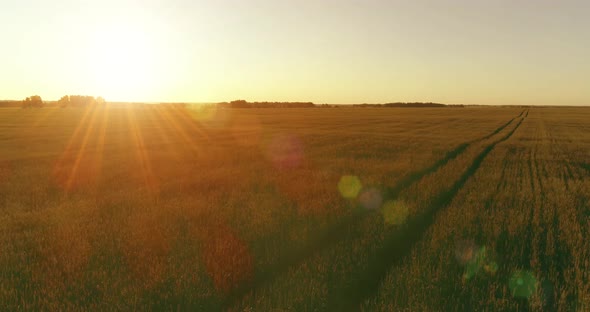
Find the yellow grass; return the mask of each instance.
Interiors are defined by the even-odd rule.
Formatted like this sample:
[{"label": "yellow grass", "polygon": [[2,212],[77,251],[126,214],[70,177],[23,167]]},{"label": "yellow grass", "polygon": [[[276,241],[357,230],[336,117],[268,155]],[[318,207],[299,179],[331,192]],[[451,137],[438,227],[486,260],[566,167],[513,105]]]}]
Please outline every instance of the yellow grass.
[{"label": "yellow grass", "polygon": [[[587,110],[583,109],[461,108],[222,109],[168,105],[116,105],[99,108],[0,109],[0,291],[0,305],[3,310],[222,310],[335,310],[350,309],[383,310],[580,309],[589,305],[587,250],[589,175]],[[538,282],[531,297],[516,299],[509,281],[529,272]]]}]

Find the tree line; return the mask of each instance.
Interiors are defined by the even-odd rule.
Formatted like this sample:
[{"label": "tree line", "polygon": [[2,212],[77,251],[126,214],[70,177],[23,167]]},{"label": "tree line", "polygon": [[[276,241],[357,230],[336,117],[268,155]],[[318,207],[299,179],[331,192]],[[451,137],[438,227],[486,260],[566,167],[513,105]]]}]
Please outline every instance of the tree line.
[{"label": "tree line", "polygon": [[438,103],[428,102],[393,102],[395,103],[375,104],[353,104],[354,107],[415,107],[420,108],[441,107],[463,107],[463,105],[450,105]]},{"label": "tree line", "polygon": [[61,107],[65,107],[69,106],[78,107],[93,105],[102,105],[106,103],[103,97],[99,97],[76,95],[66,95],[57,100],[57,105]]},{"label": "tree line", "polygon": [[[312,102],[249,102],[245,100],[234,100],[236,101],[218,103],[217,106],[221,108],[311,108],[318,107],[320,108],[345,107],[350,105],[339,105],[321,104],[317,105]],[[349,107],[404,107],[422,108],[445,107],[464,107],[464,105],[451,105],[429,102],[392,102],[394,103],[374,104],[354,104]]]},{"label": "tree line", "polygon": [[[98,97],[79,95],[65,95],[60,98],[55,104],[61,107],[66,107],[70,106],[75,107],[82,107],[94,105],[102,105],[107,103],[103,97]],[[22,108],[42,108],[50,102],[44,102],[40,95],[33,95],[19,102],[13,101],[3,101],[4,106],[15,106],[18,104],[20,104]]]},{"label": "tree line", "polygon": [[43,106],[43,102],[42,98],[38,95],[35,95],[28,97],[22,101],[22,107],[25,108],[39,108]]},{"label": "tree line", "polygon": [[236,101],[217,103],[218,107],[223,108],[307,108],[311,108],[315,107],[315,104],[311,102],[248,102],[244,100],[234,100]]}]

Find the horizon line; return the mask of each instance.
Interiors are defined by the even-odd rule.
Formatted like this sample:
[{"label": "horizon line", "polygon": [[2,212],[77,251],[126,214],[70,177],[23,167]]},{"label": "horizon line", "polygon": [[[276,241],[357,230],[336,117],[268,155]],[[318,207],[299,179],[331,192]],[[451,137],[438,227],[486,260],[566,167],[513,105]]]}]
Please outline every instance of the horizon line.
[{"label": "horizon line", "polygon": [[[365,105],[381,105],[394,103],[397,104],[403,103],[404,104],[413,104],[417,103],[428,104],[442,104],[448,106],[512,106],[519,107],[517,106],[526,107],[590,107],[590,104],[568,104],[564,105],[554,104],[485,104],[471,103],[467,104],[463,103],[452,103],[434,102],[430,101],[428,102],[416,101],[408,102],[398,101],[394,102],[372,103],[363,102],[353,103],[318,103],[311,101],[249,101],[245,100],[249,103],[311,103],[315,105],[329,105],[342,106]],[[208,101],[204,102],[176,101],[108,101],[107,99],[106,103],[115,104],[146,104],[150,105],[167,104],[178,104],[201,105],[206,105],[226,103],[230,103],[232,101]],[[7,102],[20,102],[23,100],[5,99],[0,99],[0,103]],[[51,102],[55,103],[59,100],[44,100],[44,102]]]}]

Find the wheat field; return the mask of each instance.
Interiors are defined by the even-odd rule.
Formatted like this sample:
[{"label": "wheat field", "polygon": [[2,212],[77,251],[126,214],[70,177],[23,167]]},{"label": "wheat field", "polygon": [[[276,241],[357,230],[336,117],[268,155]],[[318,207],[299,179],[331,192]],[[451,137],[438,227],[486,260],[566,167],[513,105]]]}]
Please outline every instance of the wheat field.
[{"label": "wheat field", "polygon": [[224,109],[206,106],[120,104],[82,108],[0,109],[0,309],[8,311],[28,310],[73,311],[87,310],[264,311],[514,311],[584,311],[590,308],[590,243],[584,239],[590,229],[590,109],[534,107]]}]

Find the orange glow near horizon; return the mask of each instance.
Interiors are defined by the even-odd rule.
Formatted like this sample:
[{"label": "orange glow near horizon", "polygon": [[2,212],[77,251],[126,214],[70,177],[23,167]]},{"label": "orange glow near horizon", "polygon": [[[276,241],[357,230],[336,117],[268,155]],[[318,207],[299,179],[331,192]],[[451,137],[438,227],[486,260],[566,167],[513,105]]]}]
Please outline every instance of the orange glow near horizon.
[{"label": "orange glow near horizon", "polygon": [[92,3],[67,0],[51,1],[11,1],[0,13],[0,17],[9,27],[0,28],[0,37],[8,48],[0,50],[0,99],[19,100],[37,93],[45,100],[56,100],[66,94],[102,96],[111,102],[219,102],[240,99],[251,101],[292,101],[340,104],[406,102],[431,102],[463,104],[590,105],[590,97],[586,89],[590,66],[586,59],[590,51],[590,23],[585,14],[590,8],[589,2],[573,0],[559,2],[541,1],[366,1],[303,1],[295,2],[260,0],[254,2],[225,0],[213,1],[106,0]]},{"label": "orange glow near horizon", "polygon": [[[104,158],[108,155],[107,146],[113,147],[125,141],[125,147],[130,153],[127,160],[131,163],[127,166],[128,174],[134,178],[134,182],[152,196],[157,197],[161,190],[162,178],[158,170],[161,165],[158,153],[149,147],[155,138],[169,148],[178,141],[171,139],[176,137],[183,147],[179,149],[172,148],[165,151],[178,161],[187,157],[197,157],[205,153],[205,144],[209,144],[211,140],[208,128],[204,127],[198,119],[194,119],[190,112],[184,108],[174,107],[170,105],[155,105],[141,109],[133,105],[126,105],[118,109],[108,106],[86,106],[81,113],[80,118],[72,127],[71,133],[68,137],[65,146],[54,163],[52,175],[54,183],[66,193],[75,193],[81,190],[95,192],[100,188],[103,182],[102,177],[105,169],[103,164]],[[112,121],[123,126],[128,134],[119,137],[108,134],[110,119],[117,116],[121,119]],[[59,109],[49,109],[41,112],[41,119],[50,113],[55,113]]]}]

